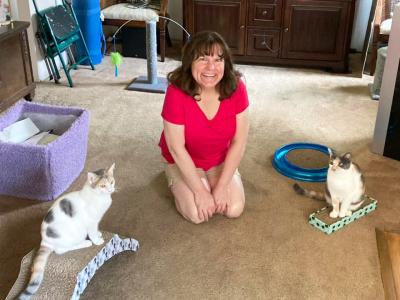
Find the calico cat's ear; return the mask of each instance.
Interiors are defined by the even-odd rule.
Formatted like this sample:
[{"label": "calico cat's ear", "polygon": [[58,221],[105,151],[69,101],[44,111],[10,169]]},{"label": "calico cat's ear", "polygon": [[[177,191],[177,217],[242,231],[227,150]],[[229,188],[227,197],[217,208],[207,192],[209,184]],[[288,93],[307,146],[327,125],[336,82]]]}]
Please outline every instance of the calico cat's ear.
[{"label": "calico cat's ear", "polygon": [[98,178],[98,177],[95,173],[89,172],[88,171],[87,179],[89,184],[91,185],[97,182]]},{"label": "calico cat's ear", "polygon": [[351,160],[351,154],[352,153],[348,152],[346,153],[342,156],[342,157],[348,160]]},{"label": "calico cat's ear", "polygon": [[112,175],[114,171],[115,165],[115,163],[113,163],[110,168],[109,168],[107,172]]}]

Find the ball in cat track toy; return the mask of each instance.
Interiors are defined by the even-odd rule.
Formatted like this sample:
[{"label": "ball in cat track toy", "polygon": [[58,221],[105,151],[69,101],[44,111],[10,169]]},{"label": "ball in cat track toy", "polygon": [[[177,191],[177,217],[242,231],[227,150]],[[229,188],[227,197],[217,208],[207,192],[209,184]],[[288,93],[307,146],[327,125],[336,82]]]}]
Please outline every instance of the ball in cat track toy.
[{"label": "ball in cat track toy", "polygon": [[326,181],[328,167],[320,168],[303,168],[296,165],[290,162],[287,158],[288,153],[294,150],[315,150],[323,153],[329,155],[329,148],[323,145],[311,143],[290,143],[292,144],[287,144],[277,149],[274,154],[273,161],[273,165],[276,170],[283,175],[290,178],[303,181],[314,182],[321,182]]}]

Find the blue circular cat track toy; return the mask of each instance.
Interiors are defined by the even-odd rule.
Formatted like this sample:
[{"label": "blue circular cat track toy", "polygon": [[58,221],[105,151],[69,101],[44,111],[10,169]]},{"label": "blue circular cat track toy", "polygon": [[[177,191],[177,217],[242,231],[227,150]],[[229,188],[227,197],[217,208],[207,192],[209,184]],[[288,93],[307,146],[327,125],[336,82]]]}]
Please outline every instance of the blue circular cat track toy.
[{"label": "blue circular cat track toy", "polygon": [[328,155],[329,155],[328,147],[322,145],[310,143],[291,143],[293,144],[288,144],[281,147],[275,151],[273,159],[273,165],[277,171],[283,175],[293,179],[304,181],[313,182],[321,182],[326,181],[328,167],[311,169],[312,168],[302,168],[292,163],[288,160],[286,156],[290,151],[297,150],[306,150],[306,149],[319,151]]}]

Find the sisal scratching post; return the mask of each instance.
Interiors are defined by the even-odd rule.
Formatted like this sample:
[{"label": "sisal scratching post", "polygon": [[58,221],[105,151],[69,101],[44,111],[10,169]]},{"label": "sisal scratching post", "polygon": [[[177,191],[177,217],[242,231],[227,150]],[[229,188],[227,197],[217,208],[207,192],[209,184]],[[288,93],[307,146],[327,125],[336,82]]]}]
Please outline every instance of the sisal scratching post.
[{"label": "sisal scratching post", "polygon": [[[71,251],[61,255],[51,253],[46,266],[43,281],[37,292],[31,299],[79,299],[82,294],[96,272],[105,262],[114,256],[124,251],[136,251],[139,246],[138,241],[132,238],[120,238],[117,234],[113,234],[108,232],[102,232],[103,238],[105,242],[101,245],[94,245],[87,248]],[[12,288],[6,298],[6,300],[15,299],[25,288],[31,275],[31,266],[36,250],[31,250],[22,260],[20,270],[18,277]]]},{"label": "sisal scratching post", "polygon": [[157,77],[157,52],[156,29],[156,21],[146,21],[146,43],[147,65],[147,76],[140,76],[132,81],[132,83],[126,88],[129,90],[149,92],[156,93],[165,93],[167,86],[167,82],[166,78]]}]

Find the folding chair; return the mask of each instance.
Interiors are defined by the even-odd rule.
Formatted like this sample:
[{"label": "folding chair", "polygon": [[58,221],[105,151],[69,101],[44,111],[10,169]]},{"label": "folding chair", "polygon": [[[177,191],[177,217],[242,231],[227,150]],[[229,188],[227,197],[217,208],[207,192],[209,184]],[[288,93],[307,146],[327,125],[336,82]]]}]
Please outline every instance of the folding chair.
[{"label": "folding chair", "polygon": [[[88,60],[92,70],[95,69],[90,56],[75,14],[71,5],[68,1],[62,0],[62,4],[42,10],[39,10],[35,0],[32,0],[36,11],[38,22],[39,34],[43,42],[45,52],[51,63],[49,63],[55,82],[58,83],[60,78],[61,78],[55,61],[55,57],[59,57],[60,60],[68,80],[69,86],[73,88],[73,83],[69,73],[71,69],[76,69],[79,64],[86,60]],[[79,41],[83,44],[84,54],[77,62],[75,59],[70,48],[71,46]],[[68,66],[61,55],[66,50],[71,62]]]}]

